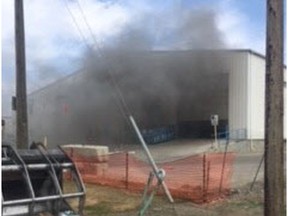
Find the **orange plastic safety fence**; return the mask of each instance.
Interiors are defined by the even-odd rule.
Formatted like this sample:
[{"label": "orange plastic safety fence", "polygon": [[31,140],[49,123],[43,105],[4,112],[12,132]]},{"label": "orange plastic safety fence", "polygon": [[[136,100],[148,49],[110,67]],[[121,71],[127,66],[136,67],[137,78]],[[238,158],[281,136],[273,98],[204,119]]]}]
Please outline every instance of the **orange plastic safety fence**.
[{"label": "orange plastic safety fence", "polygon": [[[196,203],[203,203],[210,202],[224,196],[229,190],[235,155],[234,153],[210,153],[208,154],[194,155],[175,161],[158,164],[159,167],[163,168],[166,172],[165,181],[173,197],[178,198],[191,200]],[[84,182],[98,184],[127,189],[133,191],[141,192],[145,187],[151,168],[147,163],[139,160],[133,155],[126,153],[115,153],[105,157],[107,159],[99,161],[100,159],[86,158],[75,155],[70,155],[76,164],[83,178]]]}]

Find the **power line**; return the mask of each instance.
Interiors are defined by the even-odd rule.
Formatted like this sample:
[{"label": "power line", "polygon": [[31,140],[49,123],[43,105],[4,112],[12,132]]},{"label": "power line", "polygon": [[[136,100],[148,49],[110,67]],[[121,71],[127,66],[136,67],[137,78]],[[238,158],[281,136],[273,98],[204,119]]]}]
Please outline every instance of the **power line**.
[{"label": "power line", "polygon": [[[115,93],[112,94],[116,101],[116,104],[118,107],[125,120],[129,123],[128,115],[131,113],[120,90],[114,78],[112,73],[109,67],[108,73],[110,77],[110,85],[115,89]],[[89,24],[82,8],[79,2],[77,0],[77,4],[82,15],[84,20],[85,24],[89,30],[89,34],[90,33],[92,37],[98,53],[100,57],[105,58],[106,58],[104,54],[101,51],[99,44],[96,39],[93,33],[92,29]],[[79,26],[73,13],[70,9],[67,3],[67,0],[64,0],[64,5],[69,13],[82,38],[88,49],[90,49],[93,47],[88,44],[87,40],[84,35]],[[118,99],[117,101],[117,95],[119,100],[120,97],[120,102]]]},{"label": "power line", "polygon": [[[120,100],[120,102],[123,107],[125,113],[129,116],[131,115],[131,111],[128,105],[118,84],[114,77],[113,72],[112,73],[113,69],[109,64],[107,66],[109,67],[107,71],[110,77],[111,84],[114,88]],[[77,0],[76,0],[77,4],[82,16],[85,23],[92,37],[97,50],[99,55],[103,58],[107,60],[108,59],[106,55],[103,53],[97,40],[87,19],[82,7],[79,1]]]},{"label": "power line", "polygon": [[84,43],[87,47],[89,50],[90,48],[90,47],[87,41],[87,40],[84,35],[76,20],[76,19],[73,14],[68,5],[67,0],[64,0],[64,5],[71,17],[77,29],[81,36]]},{"label": "power line", "polygon": [[[124,114],[125,119],[129,117],[128,123],[131,123],[139,139],[151,165],[152,169],[158,180],[158,183],[161,184],[170,202],[172,203],[174,202],[172,197],[165,183],[159,174],[160,171],[156,165],[146,144],[133,117],[128,105],[118,85],[118,84],[114,78],[112,71],[113,68],[108,64],[106,65],[109,67],[107,71],[110,77],[111,85],[115,90],[115,96],[119,98],[120,99],[121,111],[124,111],[123,116]],[[107,57],[102,52],[96,39],[93,34],[92,30],[88,22],[81,6],[78,0],[76,0],[76,1],[86,24],[94,41],[99,54],[101,58],[107,59]]]},{"label": "power line", "polygon": [[99,44],[95,37],[91,27],[88,22],[86,16],[80,3],[78,0],[76,0],[77,5],[80,11],[84,21],[89,31],[89,32],[91,35],[95,45],[96,45],[97,48],[100,48]]}]

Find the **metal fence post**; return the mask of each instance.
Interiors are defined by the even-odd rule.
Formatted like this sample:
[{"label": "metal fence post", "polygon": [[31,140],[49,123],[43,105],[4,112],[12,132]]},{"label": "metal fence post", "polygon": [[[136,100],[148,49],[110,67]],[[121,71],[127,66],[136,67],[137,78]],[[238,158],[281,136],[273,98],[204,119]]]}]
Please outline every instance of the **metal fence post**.
[{"label": "metal fence post", "polygon": [[202,192],[203,198],[203,202],[207,201],[206,200],[206,189],[205,191],[206,187],[206,154],[203,154],[203,164],[202,162],[203,166],[203,186],[202,190],[203,194]]},{"label": "metal fence post", "polygon": [[228,148],[229,141],[227,139],[226,141],[225,150],[224,152],[222,166],[220,181],[219,190],[219,195],[221,195],[223,184],[224,173],[226,164],[226,160]]},{"label": "metal fence post", "polygon": [[208,162],[207,166],[208,164],[207,169],[207,173],[206,188],[206,193],[208,196],[208,191],[210,176],[210,161],[208,161]]},{"label": "metal fence post", "polygon": [[126,164],[126,168],[125,171],[126,169],[125,182],[125,188],[128,189],[129,185],[129,152],[126,152],[126,161],[125,166]]}]

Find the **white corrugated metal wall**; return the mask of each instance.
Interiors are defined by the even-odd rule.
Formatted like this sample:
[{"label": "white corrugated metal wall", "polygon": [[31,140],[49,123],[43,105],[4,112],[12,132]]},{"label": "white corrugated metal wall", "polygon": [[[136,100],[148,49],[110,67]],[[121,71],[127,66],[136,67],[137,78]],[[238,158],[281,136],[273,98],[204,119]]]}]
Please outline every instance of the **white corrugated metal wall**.
[{"label": "white corrugated metal wall", "polygon": [[229,61],[229,71],[230,69],[229,78],[229,101],[228,105],[229,115],[229,125],[230,137],[233,139],[243,139],[247,138],[247,100],[248,90],[247,86],[248,74],[247,68],[248,62],[248,57],[247,52],[242,51],[236,52],[230,52],[228,57]]},{"label": "white corrugated metal wall", "polygon": [[[249,50],[242,50],[240,51],[232,52],[229,57],[230,66],[229,83],[229,129],[231,138],[234,139],[264,140],[265,124],[265,57],[253,52]],[[286,138],[286,109],[286,105],[284,105],[284,137]],[[286,85],[284,88],[284,104],[286,100]],[[286,68],[285,70],[284,78],[286,81]]]},{"label": "white corrugated metal wall", "polygon": [[287,139],[287,71],[285,66],[284,71],[284,138]]},{"label": "white corrugated metal wall", "polygon": [[248,96],[247,105],[248,109],[247,118],[247,139],[264,139],[264,134],[265,112],[265,60],[264,58],[250,52],[248,54]]}]

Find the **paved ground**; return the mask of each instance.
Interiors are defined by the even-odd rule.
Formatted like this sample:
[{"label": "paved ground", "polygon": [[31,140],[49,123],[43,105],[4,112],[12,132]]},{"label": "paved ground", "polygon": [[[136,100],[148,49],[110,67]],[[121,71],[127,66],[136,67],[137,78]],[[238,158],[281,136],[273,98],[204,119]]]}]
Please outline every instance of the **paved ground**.
[{"label": "paved ground", "polygon": [[[182,139],[184,140],[176,140],[165,143],[158,144],[154,145],[150,145],[148,146],[151,153],[156,162],[163,162],[170,161],[185,157],[192,155],[199,154],[205,152],[209,150],[212,144],[212,140],[186,140]],[[142,148],[139,148],[135,150],[136,154],[138,157],[146,159],[146,157],[143,152]]]},{"label": "paved ground", "polygon": [[[171,161],[176,159],[183,158],[190,155],[203,153],[204,152],[211,152],[211,146],[214,140],[175,140],[170,142],[159,144],[153,145],[149,145],[149,148],[154,158],[157,162]],[[242,152],[237,154],[234,166],[234,170],[232,178],[232,187],[237,188],[248,184],[252,182],[256,173],[258,167],[260,163],[263,153],[258,152],[259,153]],[[136,156],[137,156],[143,159],[147,159],[143,152],[141,148],[134,149]],[[257,180],[263,180],[264,172],[264,165],[262,164],[258,175]]]},{"label": "paved ground", "polygon": [[[261,161],[263,154],[259,153],[251,154],[253,153],[249,153],[245,154],[238,154],[234,165],[234,170],[232,178],[232,187],[237,188],[252,182],[256,174],[256,172]],[[259,180],[263,180],[264,176],[264,165],[262,162],[257,178],[258,182]]]}]

